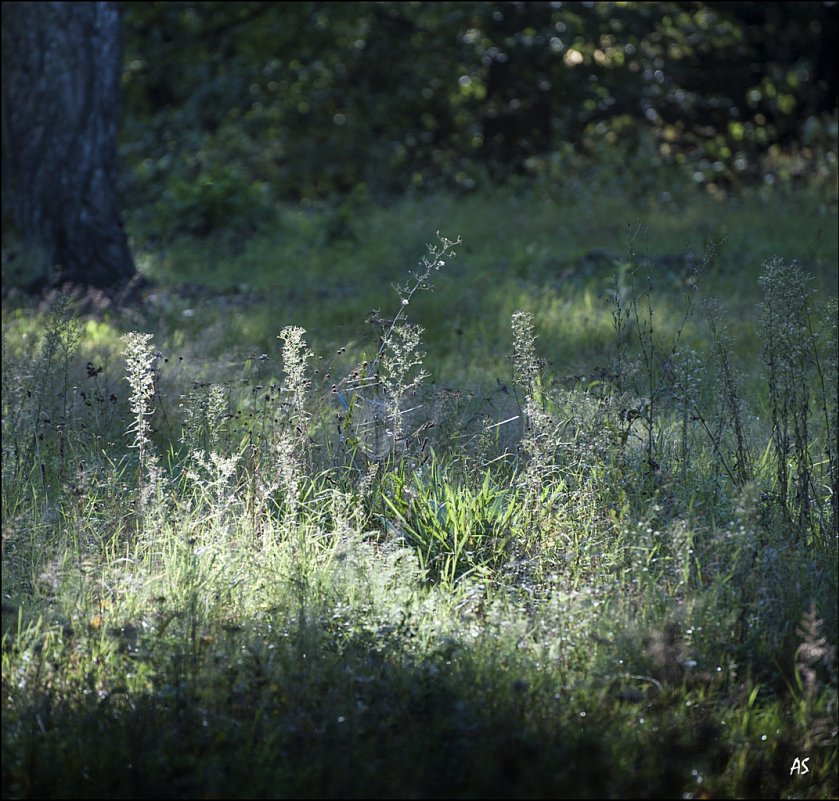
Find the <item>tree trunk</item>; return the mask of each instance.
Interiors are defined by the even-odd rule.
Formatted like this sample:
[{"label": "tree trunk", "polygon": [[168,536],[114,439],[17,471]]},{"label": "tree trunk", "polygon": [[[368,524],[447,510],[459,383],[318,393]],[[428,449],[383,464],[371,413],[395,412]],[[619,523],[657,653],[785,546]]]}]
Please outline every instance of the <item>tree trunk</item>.
[{"label": "tree trunk", "polygon": [[2,128],[3,210],[12,212],[20,235],[45,260],[46,276],[40,282],[55,285],[69,283],[107,288],[126,283],[136,272],[121,220],[121,208],[116,188],[117,123],[122,61],[121,38],[121,14],[115,2],[51,3],[2,3]]}]

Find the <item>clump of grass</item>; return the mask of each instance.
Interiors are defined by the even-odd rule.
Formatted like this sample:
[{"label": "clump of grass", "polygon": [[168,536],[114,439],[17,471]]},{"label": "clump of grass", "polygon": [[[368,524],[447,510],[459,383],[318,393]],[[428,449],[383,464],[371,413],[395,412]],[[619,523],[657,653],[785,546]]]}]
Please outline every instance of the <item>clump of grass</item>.
[{"label": "clump of grass", "polygon": [[[776,483],[775,493],[784,519],[795,523],[797,536],[803,536],[812,526],[814,512],[820,522],[820,538],[827,540],[829,529],[836,531],[836,504],[834,488],[837,484],[835,447],[837,410],[833,382],[825,379],[825,359],[820,350],[813,323],[812,292],[809,278],[798,265],[776,258],[768,261],[760,278],[764,299],[761,316],[761,333],[764,344],[763,354],[767,377]],[[816,406],[823,416],[827,460],[821,460],[813,454],[813,389],[816,395]],[[819,484],[823,479],[833,497],[828,501],[826,493]]]},{"label": "clump of grass", "polygon": [[[731,350],[731,342],[723,310],[716,304],[709,302],[704,305],[705,314],[711,336],[713,350],[720,377],[720,397],[728,425],[733,434],[733,459],[725,459],[728,473],[738,487],[742,487],[753,478],[752,456],[750,452],[746,430],[746,408],[740,383],[732,363]],[[715,448],[719,458],[723,461],[722,448],[719,439],[715,439]]]},{"label": "clump of grass", "polygon": [[48,486],[54,479],[59,486],[68,475],[68,464],[72,462],[69,445],[74,439],[70,435],[75,423],[73,409],[75,398],[71,397],[70,376],[71,363],[78,346],[81,332],[78,320],[74,316],[70,298],[60,294],[53,303],[47,316],[45,330],[38,347],[29,352],[38,356],[12,360],[4,348],[3,374],[4,422],[4,446],[14,449],[14,460],[4,459],[4,468],[15,465],[15,475],[7,476],[17,484],[28,484],[34,474],[40,483],[42,494],[46,499]]},{"label": "clump of grass", "polygon": [[517,518],[521,515],[521,503],[517,489],[504,486],[488,469],[482,476],[477,475],[458,480],[451,475],[449,466],[442,464],[433,456],[424,469],[411,475],[406,474],[405,465],[387,475],[387,483],[381,496],[389,534],[394,538],[416,549],[418,561],[430,580],[451,588],[471,577],[485,575],[488,567],[499,568],[509,556],[511,543],[516,535]]},{"label": "clump of grass", "polygon": [[[550,463],[554,445],[552,441],[553,429],[551,418],[546,412],[541,384],[541,374],[544,364],[536,356],[533,314],[519,309],[512,316],[513,348],[513,384],[523,392],[523,402],[519,403],[523,427],[522,451],[528,456],[530,467],[546,468]],[[530,478],[536,478],[536,472]]]},{"label": "clump of grass", "polygon": [[[438,245],[427,244],[427,254],[421,258],[420,271],[412,274],[413,282],[397,287],[400,303],[392,319],[382,319],[378,310],[371,313],[369,321],[381,329],[380,343],[374,357],[351,373],[341,387],[335,386],[334,391],[347,414],[340,420],[343,431],[350,434],[349,444],[354,448],[360,447],[365,458],[376,461],[402,453],[406,445],[406,419],[419,408],[411,399],[416,398],[422,382],[428,375],[421,369],[425,355],[420,349],[423,328],[407,322],[407,309],[416,293],[432,289],[431,279],[456,253],[454,249],[461,241],[448,239],[438,234]],[[406,409],[406,402],[412,405]]]},{"label": "clump of grass", "polygon": [[139,466],[139,480],[138,511],[142,514],[149,510],[150,502],[157,496],[161,474],[158,458],[151,445],[151,425],[148,418],[155,412],[153,402],[155,391],[154,368],[156,355],[151,343],[152,335],[134,332],[123,336],[126,347],[125,353],[127,380],[131,388],[129,404],[133,418],[128,433],[134,436],[129,447],[137,449]]},{"label": "clump of grass", "polygon": [[297,516],[301,481],[308,465],[308,423],[307,396],[311,381],[307,375],[307,362],[313,355],[303,339],[306,330],[296,326],[286,326],[278,336],[283,342],[283,366],[286,378],[284,389],[288,396],[283,405],[283,423],[276,438],[272,444],[277,481],[283,494],[288,517],[293,523]]},{"label": "clump of grass", "polygon": [[227,398],[224,387],[218,383],[196,384],[182,399],[180,406],[184,415],[181,440],[191,452],[201,448],[217,452],[222,445],[221,439],[225,422],[229,415]]}]

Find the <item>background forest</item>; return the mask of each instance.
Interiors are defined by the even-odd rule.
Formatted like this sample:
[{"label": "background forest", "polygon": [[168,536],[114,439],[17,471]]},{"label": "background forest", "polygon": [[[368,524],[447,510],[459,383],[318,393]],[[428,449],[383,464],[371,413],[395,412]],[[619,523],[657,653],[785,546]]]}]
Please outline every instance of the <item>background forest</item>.
[{"label": "background forest", "polygon": [[837,796],[839,467],[837,151],[837,3],[390,3],[142,3],[124,3],[118,185],[130,247],[140,277],[127,293],[48,281],[26,251],[4,197],[2,426],[2,784],[4,797],[712,797],[829,798]]},{"label": "background forest", "polygon": [[633,194],[643,196],[677,166],[681,179],[714,193],[774,179],[789,180],[816,172],[835,140],[837,9],[828,3],[333,3],[137,4],[127,5],[124,83],[126,118],[122,136],[127,201],[155,235],[180,229],[203,235],[212,230],[256,223],[280,199],[311,199],[366,193],[376,197],[441,188],[464,193],[519,177],[539,192],[567,193],[582,164],[598,164],[603,172],[619,173]]}]

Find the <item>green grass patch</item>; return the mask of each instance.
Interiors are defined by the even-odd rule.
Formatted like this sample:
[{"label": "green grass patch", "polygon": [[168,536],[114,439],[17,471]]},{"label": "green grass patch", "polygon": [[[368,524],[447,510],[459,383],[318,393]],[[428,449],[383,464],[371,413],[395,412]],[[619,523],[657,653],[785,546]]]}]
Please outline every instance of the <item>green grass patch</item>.
[{"label": "green grass patch", "polygon": [[180,240],[139,259],[152,284],[138,307],[93,314],[64,298],[43,309],[11,293],[3,302],[3,794],[10,797],[835,797],[837,789],[837,368],[835,203],[813,194],[754,193],[722,203],[701,195],[598,198],[578,187],[577,193],[407,197],[388,205],[286,207],[277,227],[239,244]]}]

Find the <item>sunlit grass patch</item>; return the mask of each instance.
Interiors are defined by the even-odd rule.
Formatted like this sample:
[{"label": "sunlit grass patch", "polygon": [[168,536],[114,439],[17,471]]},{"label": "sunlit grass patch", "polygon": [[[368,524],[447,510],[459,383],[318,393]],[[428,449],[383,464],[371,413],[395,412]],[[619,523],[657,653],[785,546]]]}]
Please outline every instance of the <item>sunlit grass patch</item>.
[{"label": "sunlit grass patch", "polygon": [[[408,197],[383,206],[358,201],[341,212],[349,222],[331,238],[323,238],[335,210],[326,204],[284,209],[279,225],[234,247],[199,241],[176,242],[144,263],[149,275],[162,281],[161,323],[192,338],[222,314],[226,329],[202,340],[222,351],[244,341],[265,353],[279,323],[303,325],[326,351],[370,335],[362,322],[373,308],[385,313],[394,285],[407,270],[430,230],[457,231],[463,240],[460,263],[435,279],[436,293],[416,299],[413,318],[427,329],[426,342],[445,360],[456,347],[472,351],[477,343],[499,353],[505,346],[504,322],[515,306],[545,304],[553,295],[570,308],[563,316],[566,340],[589,340],[587,325],[602,330],[603,300],[615,275],[633,252],[640,265],[639,281],[650,277],[660,304],[677,303],[693,267],[703,261],[709,245],[715,250],[699,277],[701,294],[722,296],[730,307],[733,325],[749,318],[759,298],[756,280],[766,257],[797,258],[812,274],[820,291],[829,292],[837,277],[836,221],[822,199],[804,192],[795,196],[752,193],[723,202],[688,192],[667,202],[630,200],[617,194],[608,196],[554,197],[500,191],[494,195]],[[166,288],[185,282],[191,286],[170,298]],[[584,362],[588,351],[574,347]],[[549,328],[561,330],[551,319]]]}]

